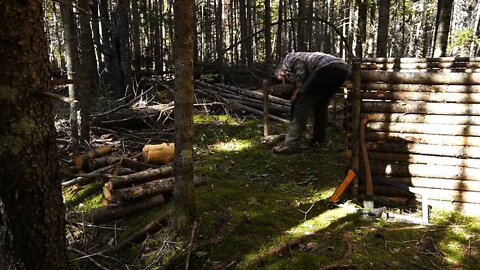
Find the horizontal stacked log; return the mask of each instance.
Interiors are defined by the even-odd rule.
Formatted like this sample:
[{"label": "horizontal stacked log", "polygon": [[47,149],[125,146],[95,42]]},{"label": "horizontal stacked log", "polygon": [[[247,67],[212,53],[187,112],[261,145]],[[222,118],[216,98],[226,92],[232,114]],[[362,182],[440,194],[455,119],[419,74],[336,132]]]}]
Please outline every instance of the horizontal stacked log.
[{"label": "horizontal stacked log", "polygon": [[[422,200],[422,196],[428,196],[431,205],[480,215],[480,58],[435,58],[425,59],[403,58],[368,58],[362,60],[361,83],[361,118],[367,118],[366,135],[367,146],[374,185],[374,194],[379,198],[396,198],[397,203],[399,198]],[[347,105],[347,126],[351,127],[353,92],[348,90]],[[365,189],[363,172],[360,173],[359,193]],[[347,153],[347,166],[351,166],[352,150],[348,146]],[[348,136],[349,146],[354,139],[350,129]],[[350,82],[346,87],[352,89]]]}]

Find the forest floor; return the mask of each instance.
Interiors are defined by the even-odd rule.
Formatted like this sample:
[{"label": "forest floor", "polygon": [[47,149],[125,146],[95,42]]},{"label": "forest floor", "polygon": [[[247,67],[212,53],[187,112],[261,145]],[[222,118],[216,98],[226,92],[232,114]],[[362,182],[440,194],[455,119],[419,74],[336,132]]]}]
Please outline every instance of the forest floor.
[{"label": "forest floor", "polygon": [[[344,199],[336,205],[329,204],[328,199],[345,176],[345,133],[339,120],[329,126],[327,142],[319,148],[308,149],[297,155],[277,155],[272,152],[272,146],[261,143],[263,128],[261,119],[196,114],[195,119],[195,174],[207,176],[208,183],[194,188],[198,219],[194,235],[189,244],[172,242],[170,230],[161,230],[142,241],[113,254],[104,255],[97,253],[124,239],[150,222],[168,213],[170,204],[110,223],[99,225],[92,225],[82,220],[82,214],[102,205],[102,182],[97,182],[84,186],[65,189],[64,194],[67,211],[67,231],[72,269],[440,269],[477,269],[480,264],[480,223],[478,219],[451,212],[432,211],[430,225],[403,223],[382,217],[374,218],[364,215],[361,206],[352,201]],[[138,154],[143,144],[172,140],[172,136],[164,136],[157,128],[130,132],[127,139],[138,138],[138,143],[125,144],[122,140],[128,140],[120,133],[116,134],[115,151],[128,155]],[[288,125],[272,123],[270,130],[272,134],[284,133]],[[419,216],[418,211],[387,208],[388,212]],[[99,138],[106,130],[94,130],[95,138]]]}]

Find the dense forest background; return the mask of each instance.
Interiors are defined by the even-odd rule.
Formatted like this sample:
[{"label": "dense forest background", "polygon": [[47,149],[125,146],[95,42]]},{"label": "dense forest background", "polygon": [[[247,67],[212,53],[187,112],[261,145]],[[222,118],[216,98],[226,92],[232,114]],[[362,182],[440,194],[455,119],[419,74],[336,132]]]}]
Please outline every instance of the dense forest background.
[{"label": "dense forest background", "polygon": [[[359,57],[397,57],[478,56],[480,8],[478,1],[471,0],[463,1],[404,0],[400,1],[379,0],[359,1],[343,0],[339,1],[287,0],[264,1],[246,0],[195,0],[194,5],[194,63],[196,76],[203,74],[218,74],[222,80],[231,78],[232,69],[235,73],[262,74],[268,76],[274,66],[288,51],[321,51],[349,59],[354,56]],[[156,75],[166,79],[171,78],[173,67],[173,1],[144,0],[139,1],[80,0],[76,1],[62,0],[45,2],[45,18],[50,60],[57,71],[65,75],[70,65],[73,75],[75,69],[90,73],[93,85],[113,93],[122,93],[135,77],[147,75]]]}]

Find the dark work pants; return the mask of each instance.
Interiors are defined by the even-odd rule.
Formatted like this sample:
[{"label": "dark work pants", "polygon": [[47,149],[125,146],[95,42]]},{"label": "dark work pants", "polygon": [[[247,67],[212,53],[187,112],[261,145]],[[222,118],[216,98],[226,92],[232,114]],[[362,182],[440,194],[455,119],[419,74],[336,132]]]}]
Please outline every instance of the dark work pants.
[{"label": "dark work pants", "polygon": [[300,95],[292,106],[290,127],[286,135],[286,143],[299,143],[305,130],[308,119],[309,113],[313,111],[314,121],[314,127],[313,138],[314,142],[318,142],[322,143],[325,139],[328,120],[328,104],[331,97],[336,93],[346,80],[347,74],[347,69],[345,65],[339,64],[332,64],[321,69],[311,74],[303,84]]}]

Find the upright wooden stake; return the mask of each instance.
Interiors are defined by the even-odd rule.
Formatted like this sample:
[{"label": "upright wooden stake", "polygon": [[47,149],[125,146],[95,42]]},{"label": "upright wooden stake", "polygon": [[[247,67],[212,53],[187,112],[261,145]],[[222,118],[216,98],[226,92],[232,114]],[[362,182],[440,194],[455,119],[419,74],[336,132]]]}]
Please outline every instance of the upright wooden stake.
[{"label": "upright wooden stake", "polygon": [[[353,61],[353,91],[354,95],[352,115],[352,136],[353,134],[352,143],[352,169],[355,171],[359,171],[359,153],[360,147],[359,138],[361,100],[361,58]],[[352,192],[353,197],[358,195],[358,178],[356,178],[353,183]]]},{"label": "upright wooden stake", "polygon": [[263,101],[264,105],[263,110],[263,118],[264,124],[263,122],[264,130],[263,135],[264,137],[269,135],[268,121],[269,119],[269,94],[270,90],[269,87],[269,83],[268,79],[264,79],[262,83],[263,87]]}]

